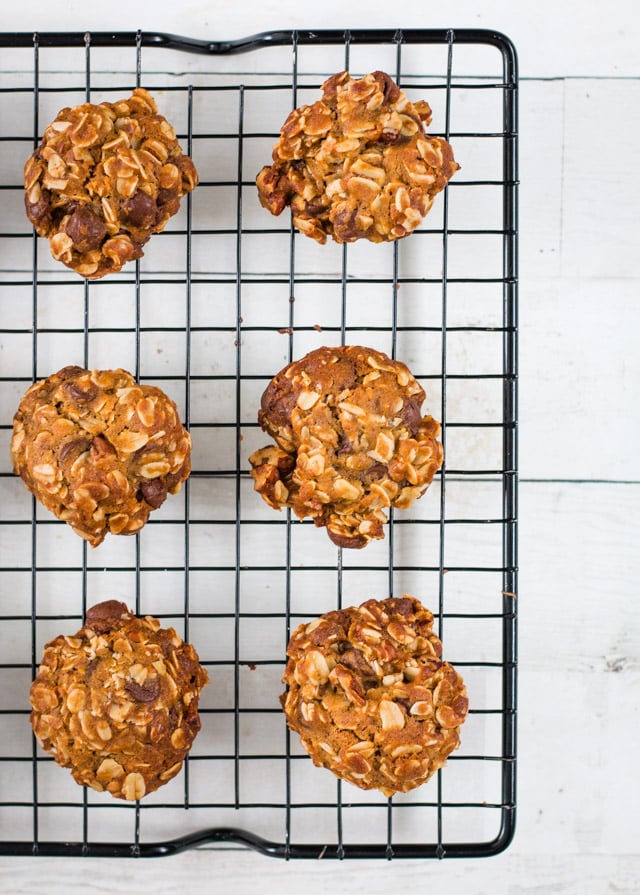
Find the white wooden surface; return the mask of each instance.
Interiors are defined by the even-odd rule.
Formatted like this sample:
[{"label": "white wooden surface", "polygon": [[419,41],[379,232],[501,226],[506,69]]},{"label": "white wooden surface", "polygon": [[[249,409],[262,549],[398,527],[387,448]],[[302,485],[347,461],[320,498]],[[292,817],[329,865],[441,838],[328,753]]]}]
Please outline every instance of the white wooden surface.
[{"label": "white wooden surface", "polygon": [[521,895],[640,893],[638,721],[640,618],[638,597],[640,500],[639,438],[640,226],[640,64],[637,51],[638,5],[620,0],[605,4],[541,0],[534,6],[492,0],[478,4],[465,0],[436,15],[410,0],[351,5],[328,0],[321,4],[287,4],[279,0],[251,0],[231,7],[219,0],[183,3],[180,8],[148,2],[89,10],[80,0],[54,5],[27,0],[4,11],[3,26],[6,30],[155,29],[219,38],[288,27],[423,26],[493,27],[508,34],[518,47],[521,69],[521,396],[519,813],[516,840],[505,854],[487,861],[286,864],[249,853],[204,851],[155,862],[0,859],[0,891],[13,894],[81,892],[132,893],[149,889],[157,893],[308,892],[385,893],[392,890]]}]

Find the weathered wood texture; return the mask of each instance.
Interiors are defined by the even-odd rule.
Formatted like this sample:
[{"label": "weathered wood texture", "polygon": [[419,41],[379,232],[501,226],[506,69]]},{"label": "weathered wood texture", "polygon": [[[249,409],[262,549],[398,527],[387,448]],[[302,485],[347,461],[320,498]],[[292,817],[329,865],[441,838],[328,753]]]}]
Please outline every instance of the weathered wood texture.
[{"label": "weathered wood texture", "polygon": [[[639,441],[640,329],[640,83],[637,52],[638,6],[622,0],[601,7],[572,0],[560,4],[545,0],[535,7],[505,2],[457,3],[451,13],[426,14],[425,7],[399,0],[391,12],[387,4],[373,3],[367,11],[368,26],[492,26],[512,36],[521,62],[521,374],[520,629],[519,806],[517,839],[504,855],[484,862],[282,863],[243,852],[202,851],[156,862],[0,859],[0,891],[17,895],[86,892],[130,893],[149,889],[163,895],[179,890],[190,893],[327,892],[368,893],[442,891],[454,895],[595,895],[640,893],[640,859],[637,836],[640,777],[637,754],[640,635],[639,563],[640,484]],[[220,2],[183,4],[181,10],[145,2],[118,20],[118,27],[149,27],[213,37],[233,36],[274,27],[354,26],[354,10],[331,0],[316,9],[294,9],[279,2],[245,3],[234,9]],[[61,28],[58,7],[25,2],[5,12],[5,29]],[[72,0],[64,27],[113,27],[113,10],[90,10]]]}]

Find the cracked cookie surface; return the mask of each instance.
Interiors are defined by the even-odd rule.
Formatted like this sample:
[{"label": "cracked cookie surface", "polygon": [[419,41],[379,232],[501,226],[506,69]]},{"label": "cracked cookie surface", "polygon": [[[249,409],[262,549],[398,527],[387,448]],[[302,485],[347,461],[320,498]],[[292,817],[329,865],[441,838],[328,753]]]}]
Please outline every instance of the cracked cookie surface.
[{"label": "cracked cookie surface", "polygon": [[326,527],[330,539],[340,547],[362,548],[373,539],[383,538],[388,508],[406,509],[424,493],[443,461],[438,421],[420,412],[426,394],[406,365],[376,350],[360,346],[320,347],[286,367],[275,376],[263,394],[258,419],[261,427],[274,438],[278,446],[268,446],[254,452],[249,459],[255,488],[272,508],[290,507],[299,518],[311,517],[317,526]]},{"label": "cracked cookie surface", "polygon": [[408,791],[426,782],[460,744],[460,727],[467,716],[468,702],[465,685],[456,670],[441,658],[442,644],[432,630],[433,616],[415,597],[365,601],[361,606],[332,611],[298,627],[291,636],[287,652],[288,659],[283,681],[288,686],[281,699],[289,727],[300,735],[301,742],[316,766],[327,768],[341,778],[363,789],[378,789],[387,796]]},{"label": "cracked cookie surface", "polygon": [[386,72],[376,71],[357,80],[345,70],[332,76],[322,85],[323,97],[311,105],[304,105],[292,111],[282,127],[279,140],[273,150],[273,164],[262,169],[256,178],[260,203],[274,215],[279,215],[288,204],[291,208],[294,225],[304,234],[323,244],[329,236],[339,244],[364,239],[374,242],[393,241],[414,231],[430,209],[435,198],[458,168],[450,145],[444,138],[427,135],[426,126],[431,122],[431,109],[424,100],[412,103]]},{"label": "cracked cookie surface", "polygon": [[131,374],[121,369],[102,371],[70,366],[31,386],[24,396],[15,415],[11,448],[14,471],[39,501],[94,547],[100,544],[107,534],[134,534],[142,528],[152,511],[162,505],[168,494],[176,494],[190,473],[191,438],[180,421],[175,403],[160,388],[137,383]]},{"label": "cracked cookie surface", "polygon": [[45,130],[41,144],[24,164],[25,212],[39,235],[48,239],[53,257],[86,278],[95,279],[120,270],[124,264],[143,255],[143,247],[152,235],[161,231],[179,208],[181,198],[191,191],[199,180],[193,161],[181,151],[173,126],[158,112],[155,100],[147,90],[137,87],[129,98],[114,103],[86,104],[62,109]]},{"label": "cracked cookie surface", "polygon": [[62,766],[70,769],[76,782],[125,800],[136,800],[155,790],[178,774],[201,725],[198,713],[199,693],[209,680],[192,645],[184,643],[173,628],[162,629],[158,620],[150,616],[138,618],[122,603],[111,599],[88,610],[84,626],[72,636],[60,635],[45,646],[42,662],[30,690],[32,729],[43,747]]}]

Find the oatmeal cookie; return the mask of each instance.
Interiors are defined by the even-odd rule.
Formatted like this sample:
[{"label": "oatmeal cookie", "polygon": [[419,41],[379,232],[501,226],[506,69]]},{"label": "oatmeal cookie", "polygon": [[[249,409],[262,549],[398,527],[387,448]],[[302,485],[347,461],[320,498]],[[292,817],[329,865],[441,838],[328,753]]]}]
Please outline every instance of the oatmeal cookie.
[{"label": "oatmeal cookie", "polygon": [[442,138],[427,135],[426,126],[431,122],[431,109],[424,100],[412,104],[387,73],[376,71],[357,80],[344,70],[324,82],[322,99],[292,111],[282,127],[280,138],[273,150],[273,165],[262,168],[256,180],[261,204],[276,216],[290,204],[294,224],[302,233],[324,244],[328,235],[339,244],[365,238],[376,243],[395,240],[412,232],[423,220],[435,198],[458,168],[450,144]]},{"label": "oatmeal cookie", "polygon": [[95,279],[120,270],[124,264],[143,255],[143,247],[153,234],[161,231],[179,208],[181,198],[192,190],[199,180],[193,161],[181,151],[172,125],[157,111],[155,100],[146,89],[138,87],[129,98],[114,103],[86,104],[62,109],[44,133],[42,142],[25,164],[24,175],[26,213],[39,235],[48,239],[53,257],[86,278]]},{"label": "oatmeal cookie", "polygon": [[415,597],[405,597],[366,601],[360,606],[329,612],[293,631],[287,651],[288,659],[283,681],[288,687],[281,699],[289,727],[298,733],[313,762],[362,789],[380,789],[386,796],[408,791],[426,782],[460,744],[459,732],[469,707],[464,682],[452,666],[441,659],[442,644],[432,630],[433,616]]},{"label": "oatmeal cookie", "polygon": [[69,366],[31,386],[24,396],[15,415],[11,448],[14,472],[22,478],[26,486],[45,507],[68,524],[94,547],[100,544],[107,534],[133,534],[142,528],[152,511],[162,505],[168,493],[176,494],[190,473],[191,439],[180,421],[175,403],[157,387],[140,384],[125,370],[90,371],[76,366]]},{"label": "oatmeal cookie", "polygon": [[60,635],[45,646],[42,662],[30,692],[32,727],[44,750],[52,754],[59,766],[70,768],[76,782],[98,791],[108,791],[113,797],[134,801],[155,790],[178,774],[201,726],[198,711],[199,693],[209,680],[193,646],[184,643],[173,628],[162,629],[158,620],[150,616],[138,618],[123,603],[111,599],[88,610],[84,626],[73,636]]},{"label": "oatmeal cookie", "polygon": [[426,491],[443,459],[442,443],[437,439],[441,426],[430,416],[422,416],[421,407],[426,394],[406,365],[376,350],[359,346],[318,348],[278,372],[263,394],[258,419],[262,427],[278,444],[255,451],[250,458],[255,488],[272,508],[290,507],[299,518],[312,517],[317,526],[325,526],[332,541],[342,547],[362,548],[374,538],[382,538],[388,507],[407,508]]}]

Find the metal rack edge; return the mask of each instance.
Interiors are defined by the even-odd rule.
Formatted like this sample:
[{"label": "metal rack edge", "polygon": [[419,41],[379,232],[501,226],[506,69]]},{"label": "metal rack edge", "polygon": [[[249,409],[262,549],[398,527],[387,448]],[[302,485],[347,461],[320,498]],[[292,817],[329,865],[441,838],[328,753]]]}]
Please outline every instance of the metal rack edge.
[{"label": "metal rack edge", "polygon": [[[283,858],[422,858],[489,857],[504,851],[512,841],[515,831],[515,795],[516,625],[516,612],[509,617],[505,613],[503,630],[505,655],[504,706],[511,719],[504,727],[503,754],[510,758],[503,775],[503,802],[499,834],[489,842],[445,844],[441,852],[436,845],[420,844],[395,845],[391,856],[386,845],[352,844],[338,850],[335,846],[305,845],[280,845],[241,829],[216,827],[167,841],[132,846],[126,843],[85,843],[53,842],[35,844],[21,841],[0,843],[0,855],[84,856],[103,857],[162,857],[209,844],[233,844],[246,847],[268,856]],[[345,43],[483,43],[495,46],[502,53],[506,87],[515,88],[518,82],[517,55],[514,44],[504,33],[490,29],[360,29],[288,30],[268,31],[228,41],[207,41],[164,32],[6,32],[0,33],[0,48],[95,46],[100,47],[138,46],[162,48],[204,55],[233,55],[268,46]],[[508,140],[504,155],[505,182],[512,185],[505,193],[505,211],[515,237],[505,247],[505,313],[517,316],[517,90],[505,92],[505,135]],[[517,461],[517,320],[510,319],[510,328],[505,334],[505,406],[509,408],[509,420],[505,411],[505,470],[512,469],[506,460]],[[512,475],[506,475],[504,499],[514,523],[505,527],[505,591],[516,593],[517,571],[517,483]],[[503,600],[514,599],[506,593]]]},{"label": "metal rack edge", "polygon": [[199,54],[220,55],[230,55],[268,46],[285,46],[292,43],[304,45],[318,43],[376,43],[386,42],[423,43],[488,43],[498,48],[506,59],[515,60],[516,52],[512,41],[503,33],[492,29],[454,28],[428,29],[398,28],[394,29],[304,29],[268,31],[230,40],[211,41],[164,32],[135,31],[21,32],[0,32],[0,48],[28,48],[36,43],[41,47],[82,47],[89,43],[95,47],[110,47],[128,46],[139,41],[140,46],[172,49]]}]

